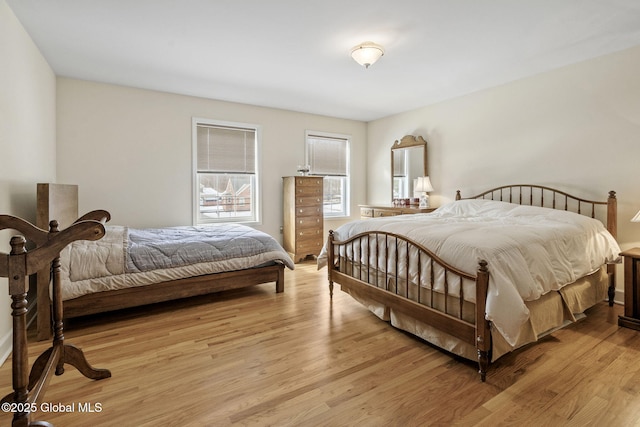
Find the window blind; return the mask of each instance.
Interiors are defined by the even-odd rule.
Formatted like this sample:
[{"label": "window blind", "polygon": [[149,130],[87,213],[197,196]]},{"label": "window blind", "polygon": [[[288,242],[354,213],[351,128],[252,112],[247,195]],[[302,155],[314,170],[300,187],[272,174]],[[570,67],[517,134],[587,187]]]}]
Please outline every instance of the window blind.
[{"label": "window blind", "polygon": [[212,126],[197,124],[197,172],[203,172],[249,174],[255,174],[256,158],[256,129]]},{"label": "window blind", "polygon": [[333,138],[315,135],[309,135],[307,139],[307,157],[311,175],[336,176],[346,177],[348,172],[347,168],[348,150],[348,140],[341,138]]}]

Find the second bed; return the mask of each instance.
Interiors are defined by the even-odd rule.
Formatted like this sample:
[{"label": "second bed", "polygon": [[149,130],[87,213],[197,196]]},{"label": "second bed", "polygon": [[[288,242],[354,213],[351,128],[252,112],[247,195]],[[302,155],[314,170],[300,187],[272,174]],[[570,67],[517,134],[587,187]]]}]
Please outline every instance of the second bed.
[{"label": "second bed", "polygon": [[[73,317],[189,297],[265,283],[274,282],[276,292],[284,291],[284,268],[295,269],[291,258],[274,238],[263,232],[241,224],[221,224],[208,226],[192,226],[150,229],[136,229],[124,226],[106,226],[106,235],[99,241],[76,241],[61,251],[60,262],[61,289],[65,318]],[[46,230],[54,219],[61,229],[68,227],[78,218],[78,189],[76,185],[38,184],[38,226]],[[37,273],[37,305],[38,339],[47,339],[51,333],[51,320],[50,273],[47,269]],[[95,211],[97,216],[108,216],[105,211]]]}]

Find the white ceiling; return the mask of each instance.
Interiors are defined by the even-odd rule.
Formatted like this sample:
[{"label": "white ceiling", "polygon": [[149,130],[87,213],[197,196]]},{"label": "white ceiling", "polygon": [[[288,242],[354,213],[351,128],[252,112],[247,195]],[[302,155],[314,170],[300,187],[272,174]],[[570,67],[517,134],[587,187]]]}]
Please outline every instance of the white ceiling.
[{"label": "white ceiling", "polygon": [[[636,0],[6,0],[58,76],[62,76],[366,121],[398,113],[640,44],[640,1]],[[384,46],[387,54],[366,70],[349,57],[350,48],[368,39]]]}]

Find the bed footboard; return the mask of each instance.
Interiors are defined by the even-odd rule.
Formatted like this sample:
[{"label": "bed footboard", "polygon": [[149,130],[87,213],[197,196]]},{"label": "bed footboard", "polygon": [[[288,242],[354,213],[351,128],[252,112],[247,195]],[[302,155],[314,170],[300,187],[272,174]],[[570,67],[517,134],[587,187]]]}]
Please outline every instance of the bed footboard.
[{"label": "bed footboard", "polygon": [[490,323],[484,318],[489,277],[486,261],[480,261],[476,275],[464,272],[446,263],[423,246],[405,237],[393,233],[374,231],[359,234],[343,241],[336,240],[333,230],[329,232],[327,247],[329,289],[332,296],[334,283],[338,283],[344,291],[353,292],[417,319],[437,329],[477,348],[480,378],[485,381],[490,359],[491,345]]}]

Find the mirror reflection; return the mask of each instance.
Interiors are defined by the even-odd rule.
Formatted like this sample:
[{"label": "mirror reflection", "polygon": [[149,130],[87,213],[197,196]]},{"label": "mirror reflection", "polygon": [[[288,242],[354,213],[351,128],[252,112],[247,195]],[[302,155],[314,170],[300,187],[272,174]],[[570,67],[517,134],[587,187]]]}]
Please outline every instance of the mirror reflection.
[{"label": "mirror reflection", "polygon": [[428,175],[427,170],[427,147],[426,142],[421,136],[415,137],[411,135],[407,135],[400,140],[395,141],[391,149],[392,200],[400,198],[417,198],[421,196],[414,194],[414,182],[419,177]]}]

